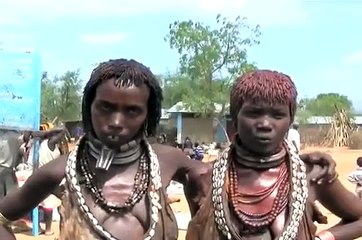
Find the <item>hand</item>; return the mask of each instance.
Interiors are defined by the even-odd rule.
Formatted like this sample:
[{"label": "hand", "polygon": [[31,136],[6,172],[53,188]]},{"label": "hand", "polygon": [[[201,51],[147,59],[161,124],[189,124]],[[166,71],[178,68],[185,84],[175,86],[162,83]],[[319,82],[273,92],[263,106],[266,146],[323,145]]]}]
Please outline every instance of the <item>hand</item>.
[{"label": "hand", "polygon": [[65,133],[65,129],[61,128],[56,128],[58,129],[54,129],[46,131],[34,131],[31,133],[32,137],[37,138],[37,137],[42,139],[59,138],[59,139],[63,137],[64,137]]},{"label": "hand", "polygon": [[321,184],[325,182],[331,183],[332,182],[338,177],[338,173],[336,171],[336,163],[333,159],[332,156],[326,153],[318,152],[313,152],[311,153],[301,154],[300,156],[301,160],[307,164],[311,164],[312,165],[316,164],[321,165],[322,169],[318,176],[311,180],[314,182],[317,182],[317,184]]}]

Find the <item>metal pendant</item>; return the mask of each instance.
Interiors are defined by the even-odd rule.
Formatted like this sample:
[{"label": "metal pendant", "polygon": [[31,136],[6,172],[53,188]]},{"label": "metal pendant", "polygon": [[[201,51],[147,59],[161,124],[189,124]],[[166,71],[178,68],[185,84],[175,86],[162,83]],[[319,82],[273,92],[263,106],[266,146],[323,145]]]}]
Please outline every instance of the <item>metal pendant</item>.
[{"label": "metal pendant", "polygon": [[104,146],[102,148],[99,156],[96,163],[96,168],[99,169],[105,170],[107,171],[112,163],[113,159],[114,159],[115,153],[114,151]]}]

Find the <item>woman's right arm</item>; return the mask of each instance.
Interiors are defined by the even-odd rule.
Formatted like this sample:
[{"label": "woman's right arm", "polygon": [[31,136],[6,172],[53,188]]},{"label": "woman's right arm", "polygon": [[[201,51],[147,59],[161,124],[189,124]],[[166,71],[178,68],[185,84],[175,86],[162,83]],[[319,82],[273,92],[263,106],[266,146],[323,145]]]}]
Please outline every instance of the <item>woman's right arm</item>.
[{"label": "woman's right arm", "polygon": [[3,198],[0,202],[0,213],[7,219],[11,221],[17,220],[23,216],[28,213],[50,194],[61,182],[65,175],[65,168],[66,160],[67,156],[64,155],[59,158],[52,161],[35,171],[28,179],[22,187],[10,193]]}]

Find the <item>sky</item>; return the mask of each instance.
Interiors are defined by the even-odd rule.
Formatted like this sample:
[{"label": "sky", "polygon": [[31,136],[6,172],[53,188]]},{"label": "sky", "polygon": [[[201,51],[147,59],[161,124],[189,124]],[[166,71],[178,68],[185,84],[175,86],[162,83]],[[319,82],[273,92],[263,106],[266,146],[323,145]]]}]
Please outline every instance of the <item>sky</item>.
[{"label": "sky", "polygon": [[61,75],[67,71],[79,69],[81,78],[87,82],[92,69],[100,62],[116,58],[132,58],[145,64],[156,74],[174,73],[178,67],[178,54],[163,40],[168,32],[168,25],[176,20],[192,20],[215,26],[215,18],[218,13],[231,19],[239,15],[247,18],[251,27],[259,23],[262,32],[259,45],[248,48],[248,60],[256,63],[258,68],[276,70],[291,76],[297,86],[300,97],[313,97],[320,93],[334,92],[346,95],[352,100],[356,109],[362,112],[362,84],[357,82],[361,79],[362,61],[362,6],[362,0],[226,0],[222,1],[210,0],[135,0],[131,1],[119,0],[33,0],[29,1],[17,0],[0,0],[0,48],[7,50],[30,50],[40,53],[42,60],[42,70],[47,72],[52,76]]}]

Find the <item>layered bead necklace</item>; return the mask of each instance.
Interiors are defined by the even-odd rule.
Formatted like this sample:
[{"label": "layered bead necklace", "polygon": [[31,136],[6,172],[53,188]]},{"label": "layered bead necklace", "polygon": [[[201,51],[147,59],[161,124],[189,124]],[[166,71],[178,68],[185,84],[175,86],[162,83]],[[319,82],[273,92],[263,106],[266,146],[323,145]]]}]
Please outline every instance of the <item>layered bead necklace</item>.
[{"label": "layered bead necklace", "polygon": [[[287,165],[281,166],[278,179],[272,187],[264,192],[263,191],[249,195],[246,193],[239,193],[236,186],[237,182],[237,174],[235,168],[235,163],[229,162],[228,149],[224,152],[221,157],[214,162],[212,177],[212,201],[214,209],[214,220],[221,233],[229,239],[233,238],[230,230],[230,226],[225,217],[224,207],[225,189],[225,177],[229,172],[230,180],[230,185],[229,187],[231,203],[239,219],[245,224],[254,227],[268,226],[283,209],[288,205],[290,206],[289,216],[289,220],[278,240],[289,240],[296,239],[300,222],[304,214],[305,205],[308,194],[306,175],[306,169],[304,163],[299,157],[294,148],[287,142],[284,143],[290,158],[290,181],[288,181],[288,170]],[[272,208],[268,211],[259,215],[255,214],[251,214],[241,210],[238,205],[242,204],[257,202],[268,196],[274,187],[278,187],[278,193],[273,203]],[[287,194],[289,190],[291,184],[291,193]],[[267,161],[269,165],[273,161]]]},{"label": "layered bead necklace", "polygon": [[86,184],[86,188],[90,190],[92,196],[99,205],[109,213],[116,213],[122,211],[130,210],[144,195],[148,190],[151,206],[150,205],[151,215],[150,229],[144,239],[147,240],[151,240],[155,234],[155,229],[159,219],[158,213],[162,208],[160,200],[160,196],[159,192],[162,187],[160,171],[158,159],[152,148],[149,144],[146,139],[142,140],[146,150],[139,161],[140,161],[138,171],[135,177],[135,185],[132,192],[125,204],[121,205],[107,202],[104,198],[99,188],[96,183],[95,174],[91,172],[88,163],[87,155],[85,149],[78,159],[77,155],[78,151],[78,146],[72,151],[68,158],[66,166],[66,179],[71,191],[75,194],[75,198],[78,205],[85,218],[93,228],[103,239],[110,240],[118,240],[112,234],[105,230],[93,214],[88,206],[82,193],[82,190],[77,172],[77,161],[79,158],[79,168],[82,175],[84,175]]},{"label": "layered bead necklace", "polygon": [[142,199],[148,188],[149,182],[149,172],[150,164],[144,153],[141,157],[139,161],[139,166],[134,179],[134,185],[131,193],[125,203],[121,205],[114,203],[109,203],[104,197],[100,188],[97,183],[96,174],[90,170],[89,164],[89,160],[87,156],[87,148],[84,148],[83,155],[80,159],[80,169],[82,174],[85,178],[85,186],[90,192],[93,198],[98,205],[102,208],[109,213],[120,213],[126,209],[131,208],[138,202]]},{"label": "layered bead necklace", "polygon": [[[231,163],[229,174],[230,183],[229,188],[229,197],[234,210],[238,218],[246,225],[245,228],[247,233],[258,232],[258,230],[272,223],[279,214],[283,211],[287,204],[288,198],[289,187],[287,167],[285,163],[282,164],[276,181],[269,187],[257,192],[241,191],[238,187],[238,176],[235,163]],[[246,207],[264,202],[269,198],[271,194],[275,192],[276,190],[277,192],[271,207],[263,212],[257,213],[249,212],[243,208]]]}]

